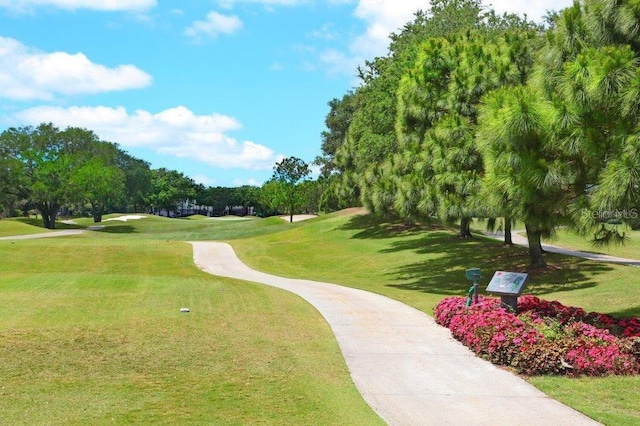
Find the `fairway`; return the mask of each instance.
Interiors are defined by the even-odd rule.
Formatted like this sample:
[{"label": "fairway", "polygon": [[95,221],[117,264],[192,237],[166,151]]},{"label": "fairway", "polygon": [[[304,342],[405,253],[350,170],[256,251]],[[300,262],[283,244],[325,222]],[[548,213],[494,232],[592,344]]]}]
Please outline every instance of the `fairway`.
[{"label": "fairway", "polygon": [[[0,241],[0,378],[2,424],[360,424],[365,425],[381,423],[356,391],[335,340],[325,321],[310,305],[287,292],[260,285],[209,276],[193,266],[191,245],[161,238],[148,229],[179,229],[193,237],[192,221],[153,218],[138,222],[124,233],[122,221],[106,221],[107,231],[88,231],[79,236],[30,240]],[[190,313],[180,313],[181,307],[189,307]],[[11,222],[2,220],[0,229]]]},{"label": "fairway", "polygon": [[[194,267],[191,246],[184,241],[228,241],[242,260],[253,268],[277,275],[330,282],[383,294],[432,315],[434,306],[447,295],[465,295],[469,285],[463,274],[467,267],[481,267],[484,281],[496,270],[526,270],[528,258],[525,248],[504,248],[498,241],[477,237],[471,240],[458,240],[453,231],[438,225],[414,226],[378,220],[355,208],[301,222],[288,223],[279,218],[240,221],[186,220],[149,216],[143,220],[102,222],[105,228],[75,236],[33,240],[0,241],[0,310],[2,399],[0,410],[12,424],[192,423],[237,424],[380,424],[381,420],[365,403],[355,388],[331,330],[316,310],[293,294],[269,287],[207,275]],[[543,298],[616,315],[639,315],[640,288],[634,284],[635,268],[549,254],[550,269],[533,273],[527,291]],[[529,381],[551,396],[605,424],[637,424],[640,418],[636,402],[640,396],[639,377],[570,380],[562,377],[538,377]],[[25,234],[43,232],[33,220],[1,220],[0,236],[17,227]],[[85,228],[94,224],[88,218],[58,228]],[[191,313],[180,314],[181,307],[188,307]]]}]

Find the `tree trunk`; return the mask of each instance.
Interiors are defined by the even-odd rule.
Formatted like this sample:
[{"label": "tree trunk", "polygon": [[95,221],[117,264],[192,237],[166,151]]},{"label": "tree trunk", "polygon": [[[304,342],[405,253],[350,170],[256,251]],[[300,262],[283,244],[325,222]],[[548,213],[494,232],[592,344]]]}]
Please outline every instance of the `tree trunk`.
[{"label": "tree trunk", "polygon": [[57,212],[51,212],[46,215],[42,215],[46,223],[45,226],[47,229],[51,229],[51,230],[55,229],[56,223],[56,216]]},{"label": "tree trunk", "polygon": [[43,224],[46,229],[55,229],[55,223],[57,214],[59,210],[59,204],[52,202],[43,202],[37,204],[37,208],[41,213],[43,220]]},{"label": "tree trunk", "polygon": [[542,268],[548,266],[544,260],[543,256],[543,252],[541,244],[541,231],[536,228],[537,227],[525,224],[525,228],[526,228],[529,247],[529,252],[531,263],[530,268]]},{"label": "tree trunk", "polygon": [[98,208],[99,209],[95,209],[93,213],[93,217],[94,223],[101,223],[103,214],[102,209]]},{"label": "tree trunk", "polygon": [[55,229],[55,217],[57,212],[53,213],[41,210],[41,213],[43,221],[43,226],[47,229],[51,229],[51,230]]},{"label": "tree trunk", "polygon": [[502,243],[506,246],[513,246],[512,233],[512,219],[509,217],[505,217],[504,220],[504,243]]},{"label": "tree trunk", "polygon": [[289,199],[290,215],[290,223],[294,222],[293,221],[294,208],[295,204],[294,199],[294,195],[292,191],[289,195]]},{"label": "tree trunk", "polygon": [[92,214],[94,222],[95,223],[100,223],[102,222],[103,210],[102,204],[98,203],[92,203]]},{"label": "tree trunk", "polygon": [[472,235],[470,231],[470,226],[471,218],[466,217],[460,219],[460,223],[459,238],[463,238],[465,239],[472,238]]}]

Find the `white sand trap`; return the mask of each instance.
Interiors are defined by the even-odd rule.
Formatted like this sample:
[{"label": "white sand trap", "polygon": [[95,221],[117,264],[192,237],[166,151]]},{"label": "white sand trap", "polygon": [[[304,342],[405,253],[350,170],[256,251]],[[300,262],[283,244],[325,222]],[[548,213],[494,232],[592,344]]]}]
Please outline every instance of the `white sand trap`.
[{"label": "white sand trap", "polygon": [[104,221],[109,221],[116,220],[125,222],[129,220],[136,220],[146,218],[146,216],[136,215],[126,215],[115,218],[104,219],[106,220]]},{"label": "white sand trap", "polygon": [[[296,222],[305,220],[315,218],[318,216],[316,215],[312,215],[308,214],[306,215],[293,215],[293,222]],[[280,218],[288,222],[290,221],[290,216],[288,215],[286,216],[280,216]]]}]

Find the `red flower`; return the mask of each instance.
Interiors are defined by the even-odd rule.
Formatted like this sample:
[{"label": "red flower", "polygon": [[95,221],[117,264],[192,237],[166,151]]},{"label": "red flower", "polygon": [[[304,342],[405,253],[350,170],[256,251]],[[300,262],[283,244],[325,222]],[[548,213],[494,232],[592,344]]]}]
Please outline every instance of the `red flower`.
[{"label": "red flower", "polygon": [[[581,308],[567,307],[556,301],[547,301],[529,295],[519,298],[519,316],[505,310],[498,299],[481,297],[479,302],[467,309],[465,297],[451,297],[443,299],[434,310],[436,322],[449,328],[453,336],[478,354],[498,364],[511,365],[521,372],[528,374],[560,374],[577,375],[638,374],[640,370],[639,342],[630,338],[640,337],[640,321],[636,318],[618,319],[608,315],[593,312],[587,313]],[[548,338],[536,328],[546,329]],[[548,321],[555,327],[549,328]]]}]

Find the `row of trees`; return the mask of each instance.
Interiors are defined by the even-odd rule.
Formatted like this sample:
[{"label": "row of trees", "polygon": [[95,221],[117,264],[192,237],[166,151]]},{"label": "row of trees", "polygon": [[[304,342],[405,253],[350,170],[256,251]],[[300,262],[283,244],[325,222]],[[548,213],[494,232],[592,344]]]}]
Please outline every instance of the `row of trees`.
[{"label": "row of trees", "polygon": [[317,159],[330,189],[323,194],[323,205],[338,208],[360,203],[376,214],[414,221],[436,217],[460,223],[460,237],[470,237],[469,223],[472,217],[503,218],[507,231],[514,220],[523,221],[527,230],[532,266],[545,266],[540,239],[553,233],[559,225],[570,226],[583,233],[592,233],[596,242],[611,243],[623,238],[615,228],[605,227],[601,219],[615,212],[636,211],[640,198],[640,6],[633,0],[582,0],[557,14],[548,15],[544,26],[509,15],[499,16],[483,7],[479,0],[434,0],[429,15],[421,12],[397,34],[392,35],[388,56],[372,60],[359,70],[362,86],[331,102],[322,144],[322,156]]},{"label": "row of trees", "polygon": [[94,219],[99,222],[107,206],[114,204],[140,206],[145,203],[143,197],[152,181],[148,164],[130,156],[113,144],[102,142],[93,132],[77,128],[71,128],[61,131],[51,124],[42,124],[37,127],[11,128],[0,134],[0,203],[11,215],[17,206],[25,211],[35,207],[42,215],[45,227],[54,229],[56,216],[62,206],[80,204],[90,206]]},{"label": "row of trees", "polygon": [[189,201],[199,206],[206,206],[200,213],[221,215],[236,209],[238,214],[247,214],[250,207],[263,215],[292,212],[296,209],[317,211],[318,198],[316,182],[304,181],[308,174],[308,165],[293,157],[283,160],[276,165],[273,179],[262,187],[244,186],[236,188],[208,187],[198,184],[180,172],[164,168],[151,169],[149,164],[128,154],[115,143],[102,141],[90,130],[72,127],[62,130],[47,122],[35,127],[10,128],[0,134],[0,212],[12,216],[35,210],[41,214],[45,228],[54,229],[57,216],[62,208],[80,215],[88,210],[96,222],[101,222],[103,214],[110,212],[143,212],[176,211],[179,205]]}]

